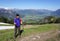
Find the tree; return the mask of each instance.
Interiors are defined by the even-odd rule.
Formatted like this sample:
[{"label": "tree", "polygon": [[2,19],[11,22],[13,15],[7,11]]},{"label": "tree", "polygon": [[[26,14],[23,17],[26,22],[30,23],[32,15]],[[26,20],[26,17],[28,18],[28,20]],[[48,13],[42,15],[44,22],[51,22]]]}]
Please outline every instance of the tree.
[{"label": "tree", "polygon": [[60,23],[60,17],[58,18],[57,18],[55,23]]},{"label": "tree", "polygon": [[56,19],[56,17],[52,16],[48,16],[46,17],[45,18],[45,22],[47,20],[48,23],[55,23]]},{"label": "tree", "polygon": [[1,17],[0,18],[0,22],[4,22],[7,23],[8,19],[9,18]]},{"label": "tree", "polygon": [[12,18],[11,21],[10,19],[8,23],[13,24],[14,22]]}]

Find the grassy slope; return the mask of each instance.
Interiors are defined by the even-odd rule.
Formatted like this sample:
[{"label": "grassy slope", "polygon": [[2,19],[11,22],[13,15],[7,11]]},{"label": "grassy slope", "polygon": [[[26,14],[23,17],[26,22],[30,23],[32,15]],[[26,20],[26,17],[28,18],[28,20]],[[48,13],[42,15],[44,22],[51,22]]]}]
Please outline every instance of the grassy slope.
[{"label": "grassy slope", "polygon": [[[42,25],[39,26],[33,25],[33,27],[31,28],[25,28],[23,33],[22,34],[23,37],[26,36],[38,33],[43,32],[50,31],[51,30],[55,30],[59,28],[60,24],[48,24],[44,25],[40,26]],[[14,31],[13,29],[9,30],[1,30],[0,33],[0,41],[6,41],[10,40],[13,41]]]}]

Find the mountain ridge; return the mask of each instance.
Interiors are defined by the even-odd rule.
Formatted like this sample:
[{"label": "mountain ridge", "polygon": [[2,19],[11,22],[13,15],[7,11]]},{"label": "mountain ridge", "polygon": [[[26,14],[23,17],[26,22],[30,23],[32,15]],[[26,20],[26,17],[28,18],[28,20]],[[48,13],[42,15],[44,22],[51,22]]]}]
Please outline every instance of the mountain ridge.
[{"label": "mountain ridge", "polygon": [[38,10],[34,9],[23,9],[25,10],[17,9],[10,9],[0,8],[0,17],[3,16],[3,17],[14,18],[16,14],[18,14],[23,18],[25,18],[27,15],[28,17],[33,16],[31,17],[37,16],[41,17],[52,16],[60,17],[60,9],[59,9],[55,11],[44,9],[36,9]]}]

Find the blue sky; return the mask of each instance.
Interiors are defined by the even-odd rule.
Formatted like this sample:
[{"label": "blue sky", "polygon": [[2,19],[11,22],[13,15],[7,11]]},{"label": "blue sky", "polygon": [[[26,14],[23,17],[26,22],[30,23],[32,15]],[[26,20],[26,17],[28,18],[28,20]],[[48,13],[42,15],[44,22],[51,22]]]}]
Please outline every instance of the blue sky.
[{"label": "blue sky", "polygon": [[13,8],[26,9],[46,9],[53,10],[60,9],[60,0],[0,0],[0,8]]}]

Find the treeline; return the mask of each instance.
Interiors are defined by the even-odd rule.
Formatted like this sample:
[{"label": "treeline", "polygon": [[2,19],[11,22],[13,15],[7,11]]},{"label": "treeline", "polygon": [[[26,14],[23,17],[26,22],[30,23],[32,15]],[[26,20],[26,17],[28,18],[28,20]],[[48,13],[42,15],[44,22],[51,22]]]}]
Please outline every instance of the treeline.
[{"label": "treeline", "polygon": [[50,16],[48,16],[44,18],[45,22],[48,23],[60,23],[60,17]]},{"label": "treeline", "polygon": [[6,17],[0,17],[0,22],[8,23],[13,24],[13,19],[10,19]]},{"label": "treeline", "polygon": [[56,23],[60,23],[60,17],[50,16],[48,16],[42,19],[39,19],[34,21],[32,20],[28,20],[28,22],[26,21],[23,23],[28,24],[45,24]]},{"label": "treeline", "polygon": [[[31,20],[33,19],[26,21],[24,21],[23,24],[45,24],[56,23],[60,23],[60,17],[50,16],[48,16],[42,19],[34,20]],[[11,17],[11,19],[3,17],[0,17],[0,22],[8,23],[13,24],[14,22],[12,21],[14,21]]]}]

